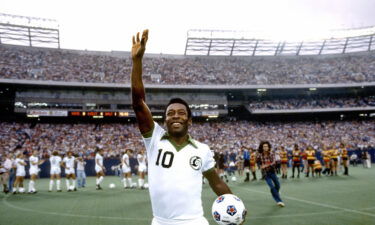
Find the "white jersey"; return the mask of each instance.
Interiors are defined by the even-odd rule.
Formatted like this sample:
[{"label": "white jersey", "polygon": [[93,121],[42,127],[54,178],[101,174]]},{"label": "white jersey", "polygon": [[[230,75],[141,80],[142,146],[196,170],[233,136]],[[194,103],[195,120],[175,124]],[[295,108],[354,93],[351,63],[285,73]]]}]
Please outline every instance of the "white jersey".
[{"label": "white jersey", "polygon": [[125,173],[130,173],[131,171],[129,159],[129,156],[125,153],[122,158],[122,172]]},{"label": "white jersey", "polygon": [[67,157],[64,157],[63,161],[65,165],[66,169],[74,169],[75,157],[73,156],[69,157],[71,158]]},{"label": "white jersey", "polygon": [[147,171],[146,160],[146,156],[141,154],[138,154],[137,156],[137,160],[139,165],[138,166],[138,172],[143,172],[143,173]]},{"label": "white jersey", "polygon": [[103,167],[101,166],[103,166],[103,156],[101,156],[98,152],[95,157],[95,166]]},{"label": "white jersey", "polygon": [[129,161],[129,156],[126,154],[124,154],[122,158],[122,166],[125,167],[129,167],[130,166]]},{"label": "white jersey", "polygon": [[96,153],[95,160],[95,169],[96,173],[103,172],[104,172],[102,168],[103,166],[103,156],[102,156],[98,153]]},{"label": "white jersey", "polygon": [[146,166],[146,156],[141,154],[138,154],[137,157],[137,159],[139,166]]},{"label": "white jersey", "polygon": [[25,176],[25,165],[22,165],[26,162],[22,159],[18,158],[17,157],[15,161],[16,169],[16,176]]},{"label": "white jersey", "polygon": [[60,164],[62,160],[60,156],[54,156],[50,157],[50,160],[51,168],[60,168]]},{"label": "white jersey", "polygon": [[38,172],[38,168],[39,158],[37,157],[32,155],[32,156],[29,157],[30,167],[29,172],[30,176],[32,174],[38,174],[39,170]]},{"label": "white jersey", "polygon": [[177,220],[192,220],[203,217],[203,212],[201,196],[202,188],[202,173],[214,168],[215,162],[212,153],[207,145],[190,139],[188,144],[178,151],[166,137],[166,131],[156,123],[154,121],[154,128],[151,137],[143,139],[146,147],[148,160],[149,191],[152,204],[153,214],[156,219],[167,220],[173,222]]}]

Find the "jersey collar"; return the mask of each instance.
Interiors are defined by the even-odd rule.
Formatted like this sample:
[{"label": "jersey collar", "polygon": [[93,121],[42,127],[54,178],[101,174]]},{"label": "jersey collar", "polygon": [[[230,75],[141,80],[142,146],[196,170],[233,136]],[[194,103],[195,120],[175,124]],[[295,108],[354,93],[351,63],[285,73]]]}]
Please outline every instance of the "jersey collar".
[{"label": "jersey collar", "polygon": [[177,151],[179,151],[185,147],[189,144],[193,146],[193,147],[197,149],[198,148],[196,144],[194,139],[192,139],[192,138],[188,133],[188,140],[180,145],[179,145],[174,141],[170,138],[170,134],[167,132],[162,136],[161,140],[167,140],[174,146]]}]

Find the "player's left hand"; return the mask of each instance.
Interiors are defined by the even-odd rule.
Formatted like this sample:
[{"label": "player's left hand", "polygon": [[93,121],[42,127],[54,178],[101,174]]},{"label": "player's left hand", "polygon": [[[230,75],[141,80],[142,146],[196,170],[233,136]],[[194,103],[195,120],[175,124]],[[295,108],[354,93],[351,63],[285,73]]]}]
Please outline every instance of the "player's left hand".
[{"label": "player's left hand", "polygon": [[133,36],[132,38],[132,42],[133,44],[132,46],[131,55],[133,60],[138,59],[142,59],[144,54],[146,45],[148,38],[148,29],[147,29],[143,31],[141,39],[139,37],[139,31],[136,36],[137,37]]}]

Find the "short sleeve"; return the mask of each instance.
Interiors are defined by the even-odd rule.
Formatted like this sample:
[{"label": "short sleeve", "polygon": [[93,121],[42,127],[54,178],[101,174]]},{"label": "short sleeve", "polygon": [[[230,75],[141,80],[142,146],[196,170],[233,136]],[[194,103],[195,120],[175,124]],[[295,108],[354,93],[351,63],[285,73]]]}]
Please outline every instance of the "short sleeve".
[{"label": "short sleeve", "polygon": [[205,156],[203,161],[202,170],[201,168],[202,173],[207,171],[213,168],[214,168],[215,164],[215,161],[213,156],[214,156],[212,152],[208,146],[207,145]]},{"label": "short sleeve", "polygon": [[155,145],[162,137],[165,133],[165,130],[155,122],[154,123],[154,128],[153,128],[151,136],[146,138],[144,136],[143,139],[147,153],[150,156],[152,152],[152,150]]}]

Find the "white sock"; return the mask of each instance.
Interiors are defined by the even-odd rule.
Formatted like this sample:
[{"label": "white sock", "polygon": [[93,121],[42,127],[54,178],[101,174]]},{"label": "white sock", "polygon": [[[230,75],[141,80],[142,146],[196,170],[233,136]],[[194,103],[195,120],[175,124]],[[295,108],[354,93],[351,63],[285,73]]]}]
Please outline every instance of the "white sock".
[{"label": "white sock", "polygon": [[68,179],[66,179],[66,182],[67,190],[71,189],[70,188],[70,180]]},{"label": "white sock", "polygon": [[73,181],[72,179],[72,185],[74,190],[76,187],[76,179],[74,179]]},{"label": "white sock", "polygon": [[138,179],[138,185],[140,189],[142,186],[142,179]]},{"label": "white sock", "polygon": [[20,193],[24,193],[24,188],[22,187],[20,187],[19,190]]},{"label": "white sock", "polygon": [[28,192],[30,192],[34,191],[34,182],[35,181],[31,180],[30,179],[29,184]]},{"label": "white sock", "polygon": [[57,180],[56,183],[57,190],[61,190],[60,186],[61,180]]},{"label": "white sock", "polygon": [[99,185],[101,184],[104,178],[103,176],[100,176],[98,181]]},{"label": "white sock", "polygon": [[54,180],[50,180],[49,189],[51,191],[52,191],[54,183]]},{"label": "white sock", "polygon": [[129,186],[132,187],[133,187],[132,178],[127,178],[128,182],[129,182]]},{"label": "white sock", "polygon": [[99,185],[99,178],[96,178],[96,185]]},{"label": "white sock", "polygon": [[122,180],[124,188],[128,187],[127,186],[126,178],[123,178]]}]

